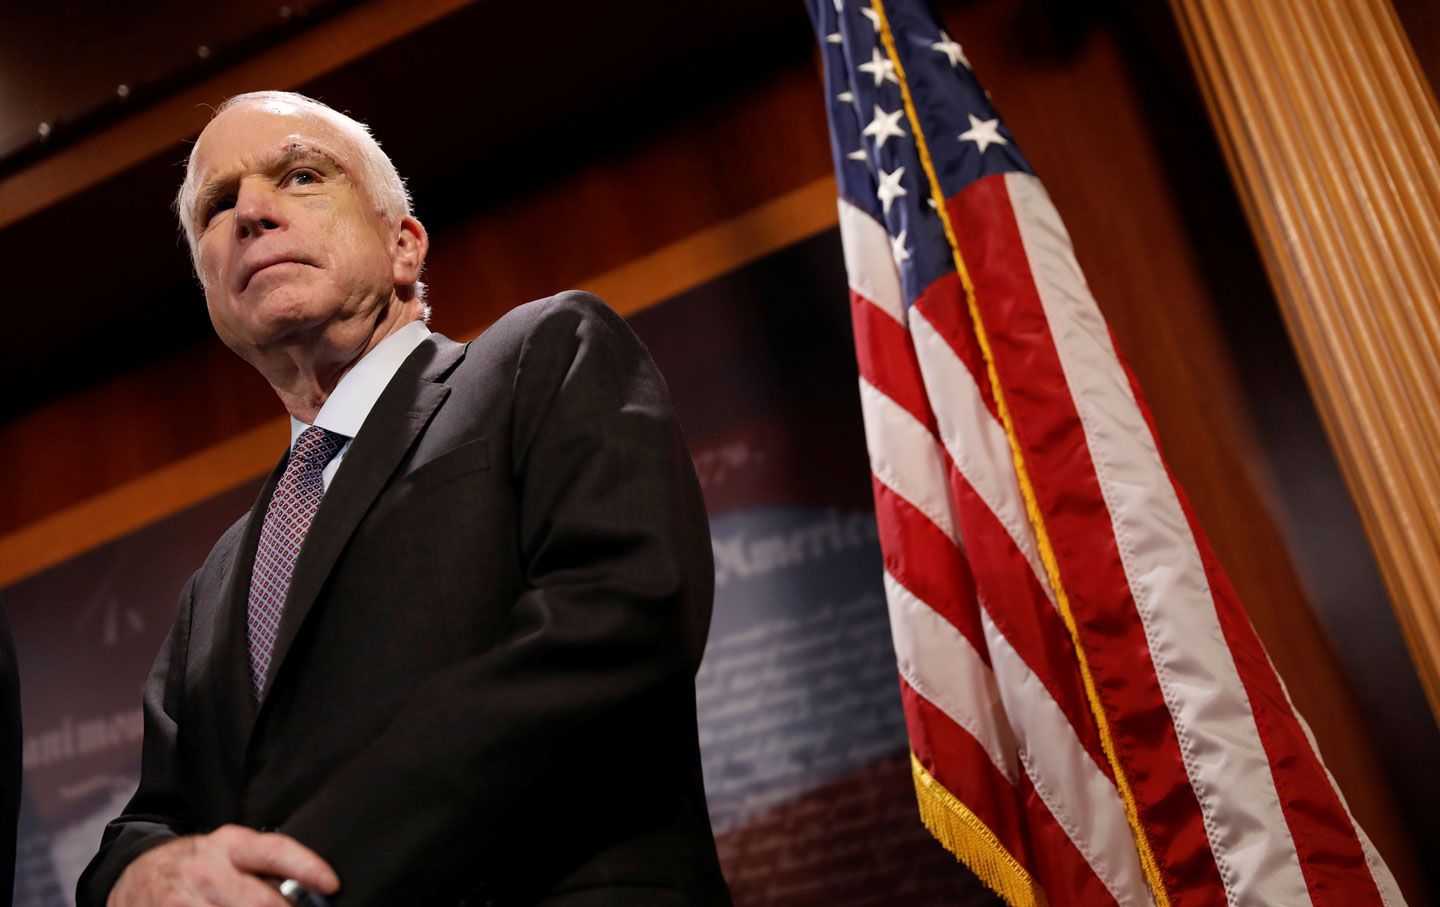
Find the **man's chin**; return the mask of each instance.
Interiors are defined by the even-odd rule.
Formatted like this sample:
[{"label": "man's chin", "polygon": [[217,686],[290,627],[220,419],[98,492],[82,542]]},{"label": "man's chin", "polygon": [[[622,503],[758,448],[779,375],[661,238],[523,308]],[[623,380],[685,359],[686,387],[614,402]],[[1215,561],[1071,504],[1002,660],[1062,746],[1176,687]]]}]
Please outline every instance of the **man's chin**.
[{"label": "man's chin", "polygon": [[328,320],[328,316],[312,308],[291,306],[281,307],[267,307],[249,314],[244,323],[226,326],[215,323],[217,332],[228,346],[245,358],[252,359],[254,354],[260,354],[292,344],[311,334]]}]

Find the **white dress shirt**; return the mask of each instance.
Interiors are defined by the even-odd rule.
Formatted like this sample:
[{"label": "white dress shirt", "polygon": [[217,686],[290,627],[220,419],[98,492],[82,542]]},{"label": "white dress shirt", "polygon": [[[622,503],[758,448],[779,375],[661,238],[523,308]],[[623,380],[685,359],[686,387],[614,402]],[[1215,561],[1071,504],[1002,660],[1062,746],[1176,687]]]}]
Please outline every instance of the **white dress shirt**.
[{"label": "white dress shirt", "polygon": [[[327,489],[371,409],[402,363],[431,332],[423,322],[416,321],[406,325],[386,338],[364,356],[345,374],[316,415],[314,425],[345,436],[347,440],[321,473],[323,485]],[[300,434],[311,426],[291,415],[291,450]]]}]

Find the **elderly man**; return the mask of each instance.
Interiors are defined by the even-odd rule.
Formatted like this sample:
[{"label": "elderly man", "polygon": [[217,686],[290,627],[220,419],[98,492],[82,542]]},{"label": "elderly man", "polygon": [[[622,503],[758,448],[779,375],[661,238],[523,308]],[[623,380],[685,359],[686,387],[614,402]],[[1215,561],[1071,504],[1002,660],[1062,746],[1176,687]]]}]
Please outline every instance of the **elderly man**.
[{"label": "elderly man", "polygon": [[345,907],[426,904],[669,905],[726,903],[699,776],[693,683],[708,624],[713,575],[702,499],[662,381],[648,355],[620,318],[593,297],[572,292],[518,307],[465,346],[428,331],[420,274],[429,246],[393,166],[362,124],[300,96],[266,91],[227,101],[196,142],[177,206],[217,334],[269,381],[292,417],[292,444],[248,513],[226,532],[182,592],[177,616],[146,687],[141,785],[123,814],[111,823],[77,890],[80,905],[282,905],[296,883]]}]

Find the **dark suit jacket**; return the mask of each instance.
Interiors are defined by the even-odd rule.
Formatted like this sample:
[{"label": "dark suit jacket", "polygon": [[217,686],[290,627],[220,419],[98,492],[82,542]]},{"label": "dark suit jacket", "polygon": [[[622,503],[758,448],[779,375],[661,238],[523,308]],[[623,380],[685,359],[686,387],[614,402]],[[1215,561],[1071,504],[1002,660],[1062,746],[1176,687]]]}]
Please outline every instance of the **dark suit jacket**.
[{"label": "dark suit jacket", "polygon": [[433,334],[407,359],[376,403],[327,490],[297,561],[261,703],[249,694],[245,625],[249,577],[265,508],[285,463],[277,465],[252,511],[227,531],[183,591],[177,617],[146,688],[142,780],[124,814],[108,825],[99,852],[79,882],[79,905],[101,905],[125,865],[153,845],[232,822],[289,833],[328,860],[342,879],[342,907],[493,901],[563,905],[728,904],[710,832],[699,771],[693,683],[709,622],[714,574],[703,502],[662,378],[625,322],[591,295],[573,292],[519,307],[466,346]]},{"label": "dark suit jacket", "polygon": [[4,609],[0,606],[0,905],[9,906],[12,902],[16,856],[17,827],[22,785],[22,733],[18,662],[10,625]]}]

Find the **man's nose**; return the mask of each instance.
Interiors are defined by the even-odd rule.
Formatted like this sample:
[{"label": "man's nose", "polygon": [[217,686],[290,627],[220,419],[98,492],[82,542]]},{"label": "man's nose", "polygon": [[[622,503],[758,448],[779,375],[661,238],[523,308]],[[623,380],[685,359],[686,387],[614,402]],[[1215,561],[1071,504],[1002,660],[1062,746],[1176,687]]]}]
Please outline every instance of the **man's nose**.
[{"label": "man's nose", "polygon": [[280,228],[285,222],[280,198],[271,186],[248,183],[240,187],[235,203],[234,222],[237,238],[244,239]]}]

